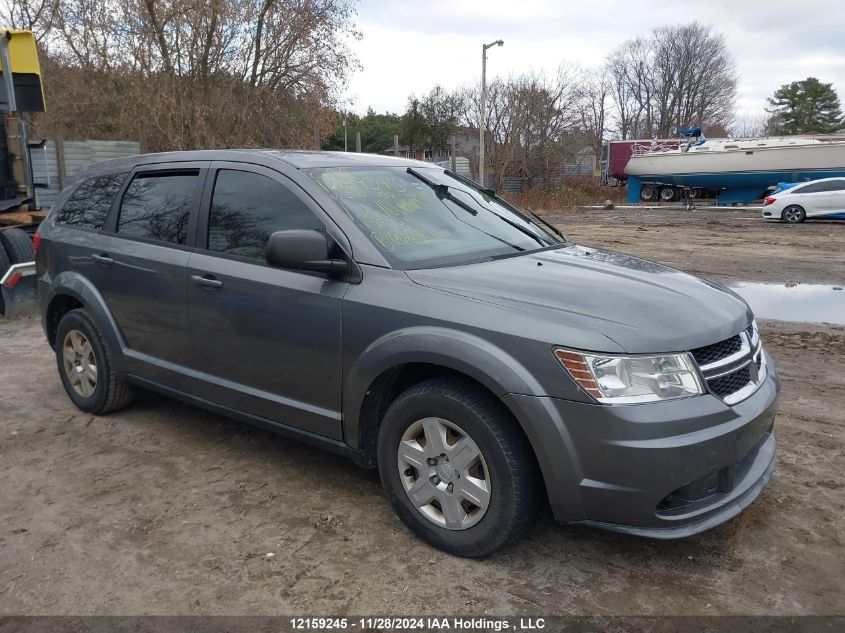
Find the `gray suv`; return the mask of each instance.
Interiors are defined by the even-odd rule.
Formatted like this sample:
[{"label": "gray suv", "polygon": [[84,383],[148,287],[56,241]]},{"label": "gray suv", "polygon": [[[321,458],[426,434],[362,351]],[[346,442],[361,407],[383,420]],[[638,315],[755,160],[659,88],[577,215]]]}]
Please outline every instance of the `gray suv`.
[{"label": "gray suv", "polygon": [[576,246],[540,218],[520,210],[465,177],[423,162],[370,155],[320,152],[217,150],[137,156],[90,166],[64,191],[38,232],[36,266],[43,325],[68,396],[81,410],[101,415],[127,405],[138,387],[171,396],[347,456],[365,468],[378,468],[388,499],[409,529],[434,546],[461,556],[484,557],[514,540],[529,525],[536,503],[547,498],[555,519],[655,538],[685,537],[718,525],[750,505],[770,479],[775,459],[774,421],[780,384],[748,306],[728,289],[664,266],[624,254]]}]

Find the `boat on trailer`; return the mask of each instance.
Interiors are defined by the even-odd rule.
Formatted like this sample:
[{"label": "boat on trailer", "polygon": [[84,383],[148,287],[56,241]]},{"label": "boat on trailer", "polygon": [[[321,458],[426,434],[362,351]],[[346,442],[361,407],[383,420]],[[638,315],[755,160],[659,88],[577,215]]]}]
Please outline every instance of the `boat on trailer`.
[{"label": "boat on trailer", "polygon": [[693,189],[709,189],[718,190],[717,204],[748,202],[762,197],[768,189],[783,181],[800,182],[824,178],[845,176],[845,135],[792,136],[736,139],[704,139],[697,128],[679,130],[680,134],[687,136],[687,141],[669,145],[658,143],[634,146],[632,154],[626,166],[629,202],[639,202],[642,186],[664,185]]}]

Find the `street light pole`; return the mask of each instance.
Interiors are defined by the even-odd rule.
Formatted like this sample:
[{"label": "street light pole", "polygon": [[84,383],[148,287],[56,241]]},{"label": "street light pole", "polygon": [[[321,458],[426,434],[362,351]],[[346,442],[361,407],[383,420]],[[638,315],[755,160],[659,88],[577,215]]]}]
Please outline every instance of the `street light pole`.
[{"label": "street light pole", "polygon": [[486,54],[488,49],[494,46],[503,46],[503,40],[498,40],[488,44],[483,44],[482,59],[482,74],[480,104],[479,123],[479,182],[482,186],[486,186],[484,175],[485,155],[484,147],[485,141],[485,124],[486,102]]}]

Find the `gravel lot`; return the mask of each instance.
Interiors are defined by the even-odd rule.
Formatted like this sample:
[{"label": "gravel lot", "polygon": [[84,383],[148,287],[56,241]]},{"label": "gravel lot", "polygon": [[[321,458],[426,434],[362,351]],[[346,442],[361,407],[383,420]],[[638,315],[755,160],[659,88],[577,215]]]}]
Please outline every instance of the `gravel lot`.
[{"label": "gravel lot", "polygon": [[[52,355],[35,318],[0,323],[0,464],[0,614],[415,614],[842,614],[845,601],[845,499],[842,468],[845,437],[845,327],[762,322],[763,335],[785,384],[778,423],[779,461],[772,481],[759,500],[741,516],[708,533],[681,542],[657,542],[557,524],[544,512],[520,544],[488,560],[472,561],[449,557],[411,537],[382,498],[377,474],[357,469],[351,462],[158,396],[144,396],[128,410],[100,418],[77,412],[63,392]],[[844,282],[845,224],[819,222],[793,226],[762,223],[752,212],[618,211],[551,213],[575,241],[646,256],[714,279]]]}]

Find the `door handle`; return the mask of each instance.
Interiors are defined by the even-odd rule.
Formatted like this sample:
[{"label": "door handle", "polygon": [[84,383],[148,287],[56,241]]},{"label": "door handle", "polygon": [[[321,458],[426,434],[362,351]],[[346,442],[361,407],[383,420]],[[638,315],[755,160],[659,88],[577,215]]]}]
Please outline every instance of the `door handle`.
[{"label": "door handle", "polygon": [[212,275],[191,275],[191,280],[194,284],[208,288],[212,289],[215,288],[219,288],[223,286],[223,282],[217,279]]},{"label": "door handle", "polygon": [[105,254],[94,254],[90,256],[94,260],[99,263],[109,265],[114,263],[114,259]]}]

